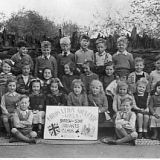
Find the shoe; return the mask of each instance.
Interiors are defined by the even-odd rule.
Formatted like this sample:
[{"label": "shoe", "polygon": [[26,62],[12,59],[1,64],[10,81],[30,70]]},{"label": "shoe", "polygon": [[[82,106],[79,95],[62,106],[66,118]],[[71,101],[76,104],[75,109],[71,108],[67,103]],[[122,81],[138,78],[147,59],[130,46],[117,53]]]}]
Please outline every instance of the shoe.
[{"label": "shoe", "polygon": [[19,140],[14,137],[12,137],[9,139],[9,143],[19,142]]},{"label": "shoe", "polygon": [[130,144],[134,146],[136,145],[135,140],[131,140],[133,141],[130,141]]},{"label": "shoe", "polygon": [[107,144],[112,145],[117,145],[117,144],[116,140],[109,140],[107,143]]},{"label": "shoe", "polygon": [[149,136],[147,132],[144,132],[144,137],[145,139],[149,139]]},{"label": "shoe", "polygon": [[139,132],[138,135],[138,139],[142,139],[142,132]]},{"label": "shoe", "polygon": [[153,136],[152,135],[151,140],[157,140],[157,136]]},{"label": "shoe", "polygon": [[36,144],[37,143],[36,139],[30,139],[29,143],[32,144]]}]

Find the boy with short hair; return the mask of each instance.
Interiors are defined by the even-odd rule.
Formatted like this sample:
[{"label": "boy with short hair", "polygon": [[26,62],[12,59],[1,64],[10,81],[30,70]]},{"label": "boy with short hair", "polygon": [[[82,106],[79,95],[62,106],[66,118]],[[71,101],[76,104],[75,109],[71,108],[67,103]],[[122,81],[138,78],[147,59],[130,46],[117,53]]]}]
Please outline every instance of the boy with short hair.
[{"label": "boy with short hair", "polygon": [[42,55],[36,58],[35,69],[35,77],[42,78],[43,76],[42,77],[42,72],[44,68],[49,68],[53,71],[52,72],[53,77],[57,77],[57,62],[55,58],[51,55],[50,56],[51,50],[51,43],[48,41],[45,41],[41,42],[41,47]]},{"label": "boy with short hair", "polygon": [[137,137],[138,135],[135,128],[136,118],[136,117],[135,113],[131,111],[131,110],[133,103],[132,99],[128,97],[124,99],[123,99],[121,103],[121,110],[117,112],[115,121],[116,133],[116,134],[118,138],[119,139],[115,140],[108,141],[108,144],[114,144],[112,145],[121,144],[128,142],[134,141]]},{"label": "boy with short hair", "polygon": [[130,53],[126,51],[127,45],[128,45],[128,41],[126,37],[124,36],[122,36],[118,38],[117,43],[117,47],[118,49],[117,54],[116,52],[113,56],[113,64],[114,62],[116,72],[120,72],[124,71],[128,73],[129,74],[131,69],[133,69],[134,65],[133,55]]},{"label": "boy with short hair", "polygon": [[112,61],[112,56],[104,50],[106,50],[106,43],[105,39],[101,38],[100,38],[96,40],[96,45],[98,53],[97,51],[95,54],[95,68],[96,66],[95,71],[95,73],[99,75],[99,76],[103,75],[104,71],[104,68],[105,64],[111,61]]},{"label": "boy with short hair", "polygon": [[32,127],[33,115],[32,111],[28,109],[29,107],[29,97],[25,95],[22,95],[20,98],[18,105],[19,103],[19,105],[16,110],[13,117],[13,127],[11,131],[13,135],[15,138],[10,139],[10,143],[11,143],[18,140],[23,141],[29,143],[36,143],[35,137],[37,136],[37,133],[33,131],[32,132]]},{"label": "boy with short hair", "polygon": [[90,38],[86,35],[82,35],[80,38],[80,44],[81,48],[77,51],[76,50],[75,57],[75,62],[77,66],[80,70],[81,71],[83,70],[82,67],[84,63],[84,62],[89,61],[95,62],[94,61],[94,54],[92,50],[88,49],[89,44],[90,42]]},{"label": "boy with short hair", "polygon": [[71,45],[71,41],[70,41],[69,37],[64,37],[60,39],[60,45],[62,50],[62,54],[61,52],[57,57],[58,72],[58,76],[61,80],[61,78],[64,74],[64,65],[68,63],[72,63],[71,62],[75,63],[75,59],[74,54],[70,52]]},{"label": "boy with short hair", "polygon": [[18,52],[11,57],[11,59],[14,63],[14,65],[12,69],[13,74],[17,76],[17,75],[23,73],[21,72],[22,70],[22,64],[27,61],[29,64],[30,62],[31,67],[31,71],[33,71],[33,69],[34,65],[31,57],[29,57],[31,56],[27,54],[28,50],[28,48],[27,50],[28,44],[26,43],[27,42],[22,40],[17,43],[18,51]]},{"label": "boy with short hair", "polygon": [[[131,91],[133,94],[136,90],[136,82],[142,78],[145,78],[148,82],[150,78],[148,74],[149,73],[147,73],[143,71],[144,67],[144,59],[143,59],[140,57],[136,57],[134,61],[135,71],[129,74],[128,79],[128,83]],[[149,92],[149,89],[150,91],[148,84],[147,86],[147,92]]]}]

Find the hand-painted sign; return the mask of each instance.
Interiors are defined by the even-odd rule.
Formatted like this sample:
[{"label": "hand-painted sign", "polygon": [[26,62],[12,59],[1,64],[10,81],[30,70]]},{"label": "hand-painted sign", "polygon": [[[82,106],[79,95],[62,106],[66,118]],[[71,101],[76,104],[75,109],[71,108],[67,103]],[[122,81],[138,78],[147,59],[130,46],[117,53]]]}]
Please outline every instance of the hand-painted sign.
[{"label": "hand-painted sign", "polygon": [[82,107],[62,106],[47,106],[46,109],[45,127],[44,134],[44,139],[68,139],[87,140],[97,140],[98,128],[98,107]]}]

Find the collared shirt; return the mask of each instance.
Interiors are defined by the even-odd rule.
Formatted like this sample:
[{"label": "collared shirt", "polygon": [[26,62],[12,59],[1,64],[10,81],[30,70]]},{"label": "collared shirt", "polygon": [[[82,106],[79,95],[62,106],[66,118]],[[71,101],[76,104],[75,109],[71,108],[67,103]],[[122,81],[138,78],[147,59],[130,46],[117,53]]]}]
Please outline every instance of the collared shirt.
[{"label": "collared shirt", "polygon": [[104,66],[104,64],[110,61],[112,61],[112,57],[108,52],[107,54],[104,50],[104,52],[100,54],[97,52],[95,54],[95,60],[96,66]]},{"label": "collared shirt", "polygon": [[22,77],[26,86],[27,83],[29,78],[29,76],[26,76],[22,75]]},{"label": "collared shirt", "polygon": [[82,64],[87,61],[93,61],[94,63],[94,54],[92,50],[86,49],[85,52],[82,48],[80,49],[77,51],[76,50],[75,56],[75,60],[76,64]]},{"label": "collared shirt", "polygon": [[120,54],[128,55],[128,52],[126,50],[123,52],[116,51],[118,52],[116,53],[117,55]]},{"label": "collared shirt", "polygon": [[1,72],[0,75],[12,75],[12,73],[7,73]]},{"label": "collared shirt", "polygon": [[44,56],[45,55],[40,56],[44,59],[47,59],[45,58],[49,59],[50,57],[50,55]]}]

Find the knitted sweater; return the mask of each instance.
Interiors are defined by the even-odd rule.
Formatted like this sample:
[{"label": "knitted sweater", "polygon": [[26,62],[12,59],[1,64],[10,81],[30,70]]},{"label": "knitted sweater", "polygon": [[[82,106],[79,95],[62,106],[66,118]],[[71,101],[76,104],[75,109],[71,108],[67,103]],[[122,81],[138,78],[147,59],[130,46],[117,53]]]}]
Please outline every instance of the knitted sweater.
[{"label": "knitted sweater", "polygon": [[125,52],[127,54],[119,54],[115,53],[113,56],[113,62],[115,66],[115,69],[123,68],[131,70],[129,69],[132,69],[134,66],[134,62],[133,64],[134,60],[133,62],[133,57],[131,53]]},{"label": "knitted sweater", "polygon": [[79,96],[75,95],[72,91],[68,96],[67,103],[68,106],[88,106],[88,103],[87,96],[84,92],[84,94],[77,95]]},{"label": "knitted sweater", "polygon": [[52,56],[51,55],[48,59],[47,57],[46,59],[41,56],[40,56],[36,59],[35,68],[35,74],[36,78],[37,76],[41,78],[43,69],[47,67],[48,69],[49,67],[52,71],[53,77],[57,77],[57,63],[56,59]]}]

